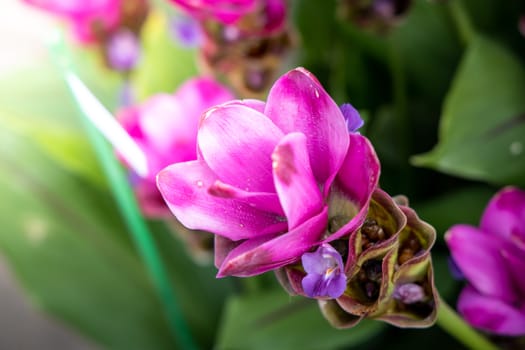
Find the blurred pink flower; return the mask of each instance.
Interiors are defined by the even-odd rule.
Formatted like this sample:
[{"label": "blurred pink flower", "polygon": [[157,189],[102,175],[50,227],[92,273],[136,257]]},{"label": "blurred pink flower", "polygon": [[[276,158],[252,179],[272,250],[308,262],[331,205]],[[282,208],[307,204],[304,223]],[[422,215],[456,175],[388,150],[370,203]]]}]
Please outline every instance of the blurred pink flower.
[{"label": "blurred pink flower", "polygon": [[[171,165],[159,173],[157,180],[159,188],[170,208],[183,225],[191,229],[199,229],[215,233],[215,263],[219,269],[218,276],[252,276],[299,261],[304,253],[311,251],[320,245],[349,235],[361,226],[365,218],[372,193],[378,184],[379,164],[374,149],[366,138],[356,133],[349,133],[342,112],[314,76],[303,68],[297,68],[282,76],[271,88],[266,102],[255,100],[232,101],[211,109],[202,117],[197,139],[198,160]],[[328,223],[334,220],[338,222],[337,229],[331,230]]]},{"label": "blurred pink flower", "polygon": [[52,14],[62,18],[70,23],[75,36],[79,41],[85,43],[95,41],[99,33],[106,33],[112,31],[118,26],[120,18],[121,0],[27,0],[22,0],[26,3],[39,8]]},{"label": "blurred pink flower", "polygon": [[224,24],[233,24],[243,16],[256,10],[258,0],[195,0],[170,0],[184,10],[193,17],[200,19],[207,19],[212,18]]},{"label": "blurred pink flower", "polygon": [[495,334],[512,336],[525,335],[525,279],[523,274],[525,270],[525,191],[510,186],[502,190],[491,199],[482,217],[479,228],[466,225],[454,225],[447,233],[445,237],[454,261],[469,283],[462,292],[458,301],[458,310],[467,321],[475,327]]},{"label": "blurred pink flower", "polygon": [[155,176],[160,170],[170,164],[197,159],[196,148],[196,141],[199,118],[206,109],[234,98],[233,94],[226,88],[214,80],[207,78],[194,78],[183,84],[173,95],[167,94],[161,94],[153,96],[143,104],[122,110],[118,114],[118,118],[122,125],[144,152],[148,163],[148,174],[146,178],[133,177],[134,187],[144,214],[151,217],[162,217],[170,214],[161,196],[155,182]]}]

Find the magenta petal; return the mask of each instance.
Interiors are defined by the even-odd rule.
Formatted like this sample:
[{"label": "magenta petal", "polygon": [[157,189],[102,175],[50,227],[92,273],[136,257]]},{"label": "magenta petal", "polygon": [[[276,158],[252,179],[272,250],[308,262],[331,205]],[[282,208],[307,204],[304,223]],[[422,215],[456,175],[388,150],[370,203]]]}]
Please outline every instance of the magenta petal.
[{"label": "magenta petal", "polygon": [[265,113],[283,132],[287,133],[299,131],[305,134],[307,138],[307,145],[310,158],[310,163],[315,177],[318,182],[328,187],[343,162],[348,148],[349,140],[345,121],[339,108],[313,75],[303,68],[296,68],[281,77],[273,86],[269,93],[266,106]]},{"label": "magenta petal", "polygon": [[284,135],[267,117],[255,110],[239,103],[227,103],[209,110],[201,123],[198,135],[198,144],[203,158],[220,180],[246,191],[275,192],[272,178],[271,155],[275,146]]},{"label": "magenta petal", "polygon": [[500,335],[513,336],[525,335],[525,311],[519,310],[500,300],[479,294],[473,287],[467,286],[462,292],[458,300],[458,310],[466,320],[469,323],[475,327]]},{"label": "magenta petal", "polygon": [[256,275],[274,269],[278,268],[300,259],[301,255],[312,248],[320,239],[324,232],[327,222],[327,209],[326,206],[322,212],[304,223],[293,230],[278,236],[260,237],[248,240],[232,250],[224,260],[220,268],[217,277],[231,276],[246,277]]},{"label": "magenta petal", "polygon": [[319,188],[313,176],[306,147],[306,138],[304,134],[300,133],[292,133],[285,136],[276,147],[272,155],[272,161],[274,183],[289,224],[289,230],[292,230],[306,220],[319,212],[323,206],[323,202]]},{"label": "magenta petal", "polygon": [[486,295],[502,299],[509,302],[515,301],[517,297],[514,292],[511,277],[508,272],[504,259],[501,253],[504,246],[504,241],[496,236],[490,236],[474,227],[466,225],[454,225],[446,234],[445,238],[453,258],[460,269],[465,276],[474,286],[477,290]]},{"label": "magenta petal", "polygon": [[256,192],[247,192],[217,180],[208,189],[208,193],[213,196],[224,198],[236,199],[249,205],[254,208],[264,211],[268,211],[284,217],[285,215],[280,203],[279,198],[276,193]]},{"label": "magenta petal", "polygon": [[525,266],[525,253],[520,249],[513,245],[509,242],[505,242],[507,243],[501,252],[503,258],[507,266],[507,270],[514,282],[514,286],[519,295],[525,296],[525,280],[524,276]]},{"label": "magenta petal", "polygon": [[369,200],[375,188],[377,187],[380,173],[380,164],[374,149],[369,140],[365,137],[359,134],[350,134],[350,144],[346,156],[337,176],[337,182],[345,194],[361,206],[364,206]]},{"label": "magenta petal", "polygon": [[251,108],[264,114],[266,103],[263,101],[255,99],[245,99],[241,100],[236,100],[231,102],[231,104],[234,104],[243,105],[247,107]]},{"label": "magenta petal", "polygon": [[511,240],[523,250],[525,255],[525,191],[520,190],[512,187],[507,187],[500,191],[492,198],[484,212],[481,222],[480,227],[483,231],[499,235]]},{"label": "magenta petal", "polygon": [[174,164],[161,171],[157,176],[157,184],[161,193],[171,210],[180,222],[188,228],[208,231],[235,240],[251,238],[282,231],[286,229],[287,225],[279,215],[259,210],[244,202],[234,199],[223,198],[210,195],[208,190],[215,182],[217,178],[213,172],[201,160]]}]

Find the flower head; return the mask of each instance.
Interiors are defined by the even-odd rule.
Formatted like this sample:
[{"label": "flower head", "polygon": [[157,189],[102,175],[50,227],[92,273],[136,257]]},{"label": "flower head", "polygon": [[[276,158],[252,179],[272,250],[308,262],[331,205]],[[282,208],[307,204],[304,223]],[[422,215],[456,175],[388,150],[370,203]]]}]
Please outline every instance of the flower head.
[{"label": "flower head", "polygon": [[[352,327],[365,317],[379,319],[398,326],[407,327],[423,327],[432,325],[436,319],[438,297],[434,285],[430,251],[435,239],[435,230],[429,225],[420,220],[404,199],[392,198],[382,190],[376,189],[373,194],[365,220],[359,229],[349,235],[331,242],[330,245],[341,255],[344,266],[345,287],[339,296],[334,293],[330,298],[310,293],[304,281],[311,273],[312,268],[304,264],[292,263],[277,271],[277,277],[288,293],[317,298],[324,317],[334,326],[340,328]],[[318,269],[323,270],[325,266],[318,261]],[[338,222],[332,222],[336,227]]]},{"label": "flower head", "polygon": [[146,155],[149,175],[145,178],[134,177],[134,186],[142,208],[146,215],[156,217],[169,215],[169,211],[161,197],[155,183],[155,177],[158,171],[170,164],[197,159],[196,146],[197,131],[200,115],[209,107],[229,100],[234,97],[230,91],[217,82],[209,78],[194,78],[183,84],[173,95],[167,94],[155,95],[142,104],[121,110],[118,114],[118,119]]},{"label": "flower head", "polygon": [[479,228],[466,225],[456,225],[450,228],[445,237],[454,261],[460,269],[468,284],[462,292],[458,301],[458,310],[467,321],[475,327],[496,334],[514,336],[525,335],[525,280],[522,275],[525,268],[525,191],[511,187],[507,187],[496,194],[489,203],[483,214]]},{"label": "flower head", "polygon": [[110,38],[107,44],[107,55],[110,66],[117,70],[124,71],[128,71],[135,67],[140,57],[141,50],[138,37],[133,33],[127,29],[123,29],[113,34]]},{"label": "flower head", "polygon": [[250,276],[276,269],[300,260],[304,253],[314,250],[321,245],[350,235],[359,228],[365,218],[371,195],[378,182],[379,164],[372,146],[365,137],[347,131],[345,120],[339,108],[311,73],[301,67],[284,74],[273,86],[266,102],[255,100],[232,101],[212,108],[203,115],[197,138],[198,160],[171,165],[158,174],[157,181],[160,190],[175,216],[188,228],[215,232],[215,262],[219,270],[218,276]]},{"label": "flower head", "polygon": [[331,245],[324,243],[315,252],[302,254],[302,264],[307,274],[302,281],[302,285],[305,292],[309,297],[324,297],[337,298],[346,290],[346,277],[344,273],[344,267],[341,255]]}]

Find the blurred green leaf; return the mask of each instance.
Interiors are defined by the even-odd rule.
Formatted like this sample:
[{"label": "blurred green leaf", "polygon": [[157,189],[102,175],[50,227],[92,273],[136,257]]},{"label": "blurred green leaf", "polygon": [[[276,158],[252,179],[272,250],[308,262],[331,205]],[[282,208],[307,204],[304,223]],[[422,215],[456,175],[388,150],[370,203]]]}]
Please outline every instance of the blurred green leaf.
[{"label": "blurred green leaf", "polygon": [[422,95],[438,103],[446,92],[454,73],[454,69],[460,57],[461,49],[454,28],[450,23],[449,14],[446,7],[429,1],[414,1],[406,17],[391,33],[391,46],[399,53],[402,64],[407,73],[409,82],[414,87],[411,94]]},{"label": "blurred green leaf", "polygon": [[446,173],[471,179],[481,180],[502,185],[506,184],[525,185],[525,149],[525,70],[520,61],[503,47],[487,39],[479,37],[470,44],[458,71],[444,105],[439,134],[441,140],[431,152],[412,158],[415,165],[431,167]]},{"label": "blurred green leaf", "polygon": [[[0,126],[34,140],[44,152],[68,170],[81,175],[98,184],[105,183],[93,152],[85,136],[77,117],[77,112],[60,74],[48,59],[2,77],[0,81]],[[75,53],[75,65],[81,67],[82,78],[99,99],[112,111],[116,106],[116,91],[120,80],[118,76],[109,72],[92,56],[86,55],[85,51],[81,50]]]},{"label": "blurred green leaf", "polygon": [[32,143],[31,139],[14,135],[0,127],[0,187],[1,205],[0,216],[3,226],[0,236],[0,249],[33,301],[45,310],[69,323],[102,345],[116,349],[170,349],[173,344],[160,307],[145,271],[128,240],[118,212],[106,192],[77,177],[58,168]]},{"label": "blurred green leaf", "polygon": [[459,224],[470,224],[476,226],[478,225],[483,211],[494,192],[494,191],[486,187],[479,186],[477,187],[470,187],[458,189],[452,192],[446,193],[438,197],[419,203],[414,203],[413,206],[421,218],[433,226],[437,232],[438,240],[442,240],[444,234],[452,225]]},{"label": "blurred green leaf", "polygon": [[234,280],[230,278],[217,279],[215,276],[217,272],[216,268],[210,265],[206,266],[198,265],[189,257],[188,253],[179,238],[174,236],[175,232],[170,232],[162,222],[156,222],[151,224],[157,245],[163,256],[177,296],[179,297],[181,306],[187,320],[193,331],[193,336],[203,349],[212,348],[215,339],[218,326],[226,298],[234,292],[233,285]]},{"label": "blurred green leaf", "polygon": [[191,77],[197,75],[196,60],[196,50],[185,48],[181,46],[174,40],[170,37],[170,33],[168,19],[165,14],[158,12],[154,12],[149,15],[142,32],[143,54],[139,64],[134,71],[132,77],[132,82],[137,92],[138,98],[142,100],[156,93],[164,92],[169,93],[173,93],[180,84]]},{"label": "blurred green leaf", "polygon": [[347,348],[356,346],[377,335],[385,328],[383,323],[372,321],[364,321],[352,329],[338,330],[331,327],[321,314],[316,301],[299,297],[291,297],[282,290],[277,290],[272,292],[256,293],[244,296],[233,297],[227,304],[218,340],[216,345],[217,349],[244,349],[248,350],[265,349],[279,350],[298,349],[310,350]]}]

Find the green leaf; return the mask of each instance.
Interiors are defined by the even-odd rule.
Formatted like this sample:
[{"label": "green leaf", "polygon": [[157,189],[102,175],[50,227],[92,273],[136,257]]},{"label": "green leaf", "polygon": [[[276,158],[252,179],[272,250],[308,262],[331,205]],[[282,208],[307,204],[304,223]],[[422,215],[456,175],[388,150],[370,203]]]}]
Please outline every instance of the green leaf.
[{"label": "green leaf", "polygon": [[191,77],[197,75],[196,60],[196,51],[181,46],[177,43],[169,36],[168,19],[163,13],[158,12],[154,12],[149,15],[142,31],[143,53],[141,60],[139,64],[134,71],[132,77],[132,82],[137,91],[138,98],[142,100],[156,93],[164,92],[171,93],[183,82]]},{"label": "green leaf", "polygon": [[321,314],[316,301],[299,297],[291,297],[282,290],[277,290],[272,292],[258,293],[231,298],[227,305],[216,347],[218,349],[245,349],[249,350],[266,349],[278,350],[297,349],[309,350],[346,348],[356,346],[377,335],[384,329],[384,324],[376,321],[364,321],[352,329],[338,330],[331,327]]},{"label": "green leaf", "polygon": [[[100,185],[104,183],[97,161],[77,117],[77,110],[61,76],[49,60],[43,60],[7,76],[3,76],[0,82],[0,123],[1,127],[29,138],[36,142],[43,151],[67,170],[83,176]],[[120,81],[117,75],[111,74],[106,70],[91,56],[85,56],[87,52],[81,51],[75,55],[76,64],[82,72],[82,78],[98,97],[112,111],[116,105],[117,88]]]},{"label": "green leaf", "polygon": [[452,225],[459,224],[468,224],[476,226],[478,225],[483,211],[492,195],[493,197],[494,191],[486,187],[477,186],[473,187],[462,188],[449,193],[445,193],[438,197],[430,199],[424,202],[412,204],[414,208],[422,219],[432,225],[436,230],[438,235],[438,239],[443,239],[443,235]]},{"label": "green leaf", "polygon": [[417,156],[412,159],[415,165],[431,167],[446,173],[471,179],[481,180],[501,185],[508,184],[525,185],[525,111],[525,99],[523,95],[525,88],[525,70],[520,61],[503,47],[487,39],[479,37],[470,44],[458,71],[444,105],[439,134],[440,140],[437,146],[429,153]]},{"label": "green leaf", "polygon": [[174,346],[161,308],[145,270],[129,241],[119,215],[108,193],[54,165],[32,142],[31,138],[19,137],[0,127],[0,219],[3,224],[0,234],[0,251],[4,254],[19,280],[34,302],[43,309],[67,322],[105,347],[115,349],[168,349]]}]

